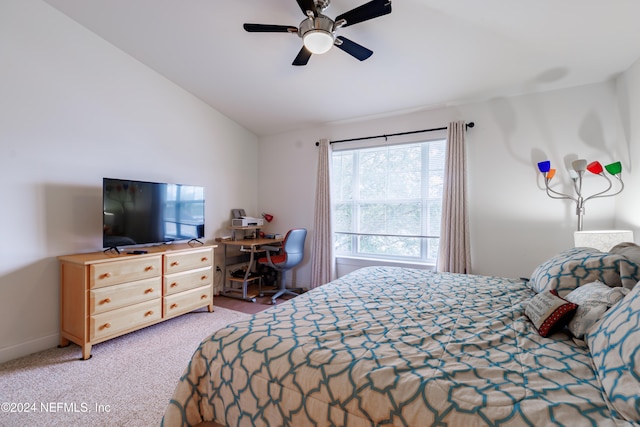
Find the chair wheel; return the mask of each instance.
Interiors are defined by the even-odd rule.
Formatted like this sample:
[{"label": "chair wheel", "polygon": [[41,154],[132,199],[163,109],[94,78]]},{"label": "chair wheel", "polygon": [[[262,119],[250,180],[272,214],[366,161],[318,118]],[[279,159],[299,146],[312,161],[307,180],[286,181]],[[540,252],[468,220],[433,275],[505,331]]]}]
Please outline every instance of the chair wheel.
[{"label": "chair wheel", "polygon": [[272,305],[276,305],[276,299],[272,299],[271,302]]}]

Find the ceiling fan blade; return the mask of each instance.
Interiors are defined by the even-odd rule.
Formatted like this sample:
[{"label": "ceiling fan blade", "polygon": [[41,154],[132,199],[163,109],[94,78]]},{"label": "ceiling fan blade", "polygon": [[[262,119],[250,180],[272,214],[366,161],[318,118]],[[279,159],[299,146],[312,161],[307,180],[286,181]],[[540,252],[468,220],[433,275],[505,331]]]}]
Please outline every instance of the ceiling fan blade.
[{"label": "ceiling fan blade", "polygon": [[307,16],[307,11],[312,11],[314,15],[315,16],[319,15],[318,14],[314,0],[297,0],[297,2],[304,15]]},{"label": "ceiling fan blade", "polygon": [[343,43],[336,44],[336,48],[337,47],[361,61],[363,61],[370,57],[374,52],[352,41],[342,36],[338,36],[337,38]]},{"label": "ceiling fan blade", "polygon": [[312,54],[309,50],[305,49],[307,48],[303,46],[302,47],[292,64],[292,65],[297,66],[303,66],[307,64]]},{"label": "ceiling fan blade", "polygon": [[284,32],[297,33],[298,30],[297,27],[280,25],[256,24],[248,23],[244,23],[243,28],[248,32],[277,32],[275,33]]},{"label": "ceiling fan blade", "polygon": [[336,22],[343,19],[347,22],[342,26],[345,27],[385,15],[391,13],[391,0],[373,0],[356,8],[342,14],[335,18]]}]

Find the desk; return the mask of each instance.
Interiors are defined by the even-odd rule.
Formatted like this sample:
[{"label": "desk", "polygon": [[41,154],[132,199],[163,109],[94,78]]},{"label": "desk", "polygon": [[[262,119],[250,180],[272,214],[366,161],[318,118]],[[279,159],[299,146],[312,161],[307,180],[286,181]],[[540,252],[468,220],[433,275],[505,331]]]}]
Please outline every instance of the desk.
[{"label": "desk", "polygon": [[[256,302],[255,296],[251,296],[247,294],[247,287],[250,282],[258,280],[261,287],[261,276],[250,277],[250,273],[254,270],[256,259],[255,254],[265,251],[260,246],[278,246],[285,239],[281,238],[275,239],[257,238],[255,239],[225,240],[218,242],[224,245],[224,255],[225,259],[224,263],[223,280],[224,280],[222,294],[224,296],[240,299],[251,302]],[[241,252],[249,253],[250,257],[245,276],[240,278],[227,277],[226,267],[227,265],[227,247],[235,247]],[[228,281],[232,283],[240,283],[242,286],[242,296],[238,295],[239,289],[227,285]]]}]

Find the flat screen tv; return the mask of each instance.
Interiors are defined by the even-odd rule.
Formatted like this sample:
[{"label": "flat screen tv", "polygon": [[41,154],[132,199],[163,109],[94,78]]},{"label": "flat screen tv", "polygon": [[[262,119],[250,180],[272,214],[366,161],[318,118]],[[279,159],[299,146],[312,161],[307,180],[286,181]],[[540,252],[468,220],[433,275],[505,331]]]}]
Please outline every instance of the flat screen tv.
[{"label": "flat screen tv", "polygon": [[204,187],[188,185],[128,180],[124,179],[103,178],[103,248],[116,248],[122,246],[145,245],[197,239],[204,237]]}]

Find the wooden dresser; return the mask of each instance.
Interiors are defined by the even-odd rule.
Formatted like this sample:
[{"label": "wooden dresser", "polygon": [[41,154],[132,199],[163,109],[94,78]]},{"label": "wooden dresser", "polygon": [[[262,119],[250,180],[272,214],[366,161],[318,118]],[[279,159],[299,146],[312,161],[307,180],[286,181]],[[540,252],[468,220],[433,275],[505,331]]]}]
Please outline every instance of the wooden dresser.
[{"label": "wooden dresser", "polygon": [[213,313],[214,245],[192,247],[186,244],[174,244],[148,248],[144,248],[149,253],[137,255],[126,254],[88,253],[63,256],[59,257],[61,277],[61,329],[60,346],[66,346],[70,341],[82,346],[82,359],[89,359],[93,345],[194,310],[205,306]]}]

